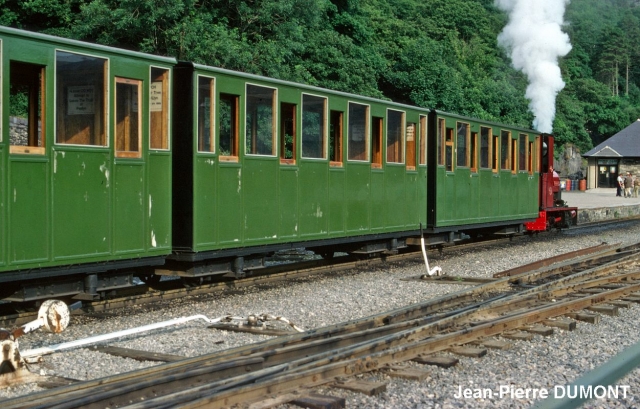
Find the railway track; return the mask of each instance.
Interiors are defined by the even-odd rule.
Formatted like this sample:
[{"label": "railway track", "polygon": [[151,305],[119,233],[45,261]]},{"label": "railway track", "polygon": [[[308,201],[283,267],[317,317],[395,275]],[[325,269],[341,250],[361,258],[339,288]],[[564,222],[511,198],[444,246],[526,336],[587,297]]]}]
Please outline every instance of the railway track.
[{"label": "railway track", "polygon": [[532,325],[541,324],[553,326],[561,322],[553,319],[569,315],[577,319],[584,311],[615,300],[639,301],[640,281],[640,243],[629,246],[600,246],[582,251],[590,254],[559,262],[542,261],[523,268],[498,274],[495,279],[430,301],[337,325],[278,338],[220,353],[182,360],[143,370],[87,382],[82,382],[25,397],[3,401],[3,408],[40,407],[74,408],[107,407],[153,408],[160,407],[224,407],[260,401],[268,396],[287,394],[302,387],[313,387],[374,370],[389,368],[398,363],[486,339],[509,331],[530,330]]}]

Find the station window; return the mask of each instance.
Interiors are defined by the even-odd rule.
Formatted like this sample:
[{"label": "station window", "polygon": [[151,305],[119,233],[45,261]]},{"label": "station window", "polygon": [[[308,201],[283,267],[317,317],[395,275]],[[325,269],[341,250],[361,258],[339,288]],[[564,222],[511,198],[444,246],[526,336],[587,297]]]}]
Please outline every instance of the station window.
[{"label": "station window", "polygon": [[215,152],[214,133],[215,125],[214,120],[215,96],[215,79],[208,77],[198,76],[198,116],[197,120],[198,148],[198,152]]},{"label": "station window", "polygon": [[101,58],[60,51],[56,51],[56,143],[61,144],[107,146],[106,130],[107,90],[107,75],[108,59]]},{"label": "station window", "polygon": [[527,169],[527,142],[528,136],[525,134],[520,134],[519,137],[519,170],[522,171],[526,171]]},{"label": "station window", "polygon": [[457,161],[456,163],[458,167],[469,167],[468,145],[469,135],[469,131],[470,129],[469,124],[465,123],[457,122],[457,138],[456,143],[457,157]]},{"label": "station window", "polygon": [[45,134],[44,130],[45,122],[45,104],[43,103],[45,90],[45,70],[43,66],[19,62],[11,61],[10,66],[10,93],[9,106],[11,115],[19,126],[15,127],[20,132],[14,132],[10,137],[10,153],[45,154]]},{"label": "station window", "polygon": [[404,163],[404,131],[405,113],[400,111],[391,110],[387,110],[387,155],[386,159],[388,163]]},{"label": "station window", "polygon": [[349,103],[348,122],[348,159],[356,161],[367,161],[369,157],[369,106],[355,103]]},{"label": "station window", "polygon": [[302,156],[306,158],[326,159],[326,128],[327,106],[327,98],[304,94],[303,99],[302,124]]},{"label": "station window", "polygon": [[149,93],[150,127],[150,149],[167,150],[169,146],[168,140],[169,134],[169,69],[151,68],[151,77]]},{"label": "station window", "polygon": [[238,154],[239,112],[239,96],[229,94],[221,93],[219,97],[218,132],[218,137],[220,160],[237,161]]},{"label": "station window", "polygon": [[141,128],[141,91],[142,81],[138,80],[122,78],[116,78],[115,99],[115,133],[116,157],[141,157],[141,139],[142,135]]},{"label": "station window", "polygon": [[501,142],[500,146],[501,148],[501,169],[506,170],[510,170],[510,148],[511,146],[509,142],[511,138],[511,133],[507,131],[501,131]]},{"label": "station window", "polygon": [[473,132],[471,133],[470,142],[470,167],[472,171],[477,172],[477,154],[478,138],[478,134],[477,132]]},{"label": "station window", "polygon": [[247,154],[258,155],[266,155],[275,156],[276,152],[275,134],[276,124],[275,106],[276,100],[276,89],[247,84],[246,89],[246,128],[245,141]]},{"label": "station window", "polygon": [[412,170],[416,169],[416,153],[415,149],[416,145],[416,123],[408,123],[406,127],[406,138],[407,142],[406,147],[407,152],[406,155],[406,161],[407,169]]},{"label": "station window", "polygon": [[427,136],[427,117],[421,115],[420,118],[420,154],[419,165],[426,165],[426,152],[427,146],[426,142]]},{"label": "station window", "polygon": [[480,127],[480,168],[490,168],[490,164],[489,160],[491,156],[491,135],[492,131],[491,128],[485,127]]},{"label": "station window", "polygon": [[296,156],[296,113],[297,107],[295,104],[285,103],[281,103],[280,111],[280,157],[281,163],[290,164],[295,164]]},{"label": "station window", "polygon": [[445,135],[446,131],[445,126],[445,120],[441,118],[438,118],[437,127],[437,145],[438,161],[438,165],[445,165]]},{"label": "station window", "polygon": [[339,111],[334,111],[332,110],[330,114],[329,150],[329,158],[332,166],[341,166],[343,161],[342,150],[343,142],[343,112]]}]

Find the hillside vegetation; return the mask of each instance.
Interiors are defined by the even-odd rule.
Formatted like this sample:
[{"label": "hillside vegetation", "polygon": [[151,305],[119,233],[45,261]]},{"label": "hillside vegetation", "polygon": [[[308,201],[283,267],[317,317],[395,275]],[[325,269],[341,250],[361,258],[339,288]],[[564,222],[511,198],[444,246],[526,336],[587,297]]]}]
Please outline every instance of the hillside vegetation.
[{"label": "hillside vegetation", "polygon": [[[10,26],[156,54],[174,56],[180,59],[392,100],[531,128],[533,118],[525,98],[526,78],[514,69],[504,50],[498,46],[497,37],[507,22],[507,15],[488,0],[90,0],[0,0],[0,25]],[[564,31],[570,35],[573,50],[559,62],[566,87],[558,94],[553,132],[560,143],[573,142],[584,152],[640,117],[640,8],[637,0],[572,0],[566,9]]]}]

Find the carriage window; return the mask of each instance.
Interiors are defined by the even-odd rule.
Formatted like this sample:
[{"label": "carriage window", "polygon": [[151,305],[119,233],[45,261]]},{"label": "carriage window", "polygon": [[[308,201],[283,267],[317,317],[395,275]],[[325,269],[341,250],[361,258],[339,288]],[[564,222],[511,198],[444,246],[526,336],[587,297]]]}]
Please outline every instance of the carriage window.
[{"label": "carriage window", "polygon": [[369,157],[369,127],[368,123],[369,113],[369,106],[355,103],[349,103],[348,124],[348,159],[358,161],[367,161]]},{"label": "carriage window", "polygon": [[239,96],[221,93],[219,97],[218,137],[220,160],[237,160],[238,153],[239,105]]},{"label": "carriage window", "polygon": [[518,156],[518,139],[511,139],[511,169],[512,173],[516,173],[516,172],[518,168],[517,164]]},{"label": "carriage window", "polygon": [[99,58],[66,52],[58,51],[56,55],[56,142],[60,144],[107,146],[106,129],[107,91],[107,74],[108,59]]},{"label": "carriage window", "polygon": [[477,172],[477,148],[478,134],[477,132],[473,132],[471,133],[470,142],[470,167],[472,171]]},{"label": "carriage window", "polygon": [[527,135],[525,134],[520,134],[519,137],[519,170],[522,171],[526,171],[527,169]]},{"label": "carriage window", "polygon": [[343,112],[337,111],[331,111],[330,118],[330,128],[329,151],[329,157],[332,166],[341,166],[343,161],[342,157],[343,121]]},{"label": "carriage window", "polygon": [[426,165],[426,155],[427,123],[427,116],[420,116],[420,154],[419,165]]},{"label": "carriage window", "polygon": [[453,157],[454,153],[453,142],[453,138],[454,128],[446,128],[445,143],[445,167],[446,171],[453,171]]},{"label": "carriage window", "polygon": [[151,77],[149,94],[150,124],[150,149],[168,150],[169,120],[169,70],[156,68],[151,68]]},{"label": "carriage window", "polygon": [[457,122],[457,166],[462,167],[469,167],[468,152],[469,124]]},{"label": "carriage window", "polygon": [[383,127],[383,118],[379,117],[373,117],[372,122],[372,168],[382,168],[382,149]]},{"label": "carriage window", "polygon": [[198,151],[203,152],[215,152],[214,135],[214,113],[215,101],[214,97],[215,87],[215,79],[213,78],[198,76],[198,116],[197,120],[198,144]]},{"label": "carriage window", "polygon": [[437,136],[437,147],[438,161],[438,165],[444,165],[445,163],[445,123],[444,119],[440,118],[438,119]]},{"label": "carriage window", "polygon": [[296,152],[296,111],[297,107],[295,104],[285,103],[281,103],[280,114],[280,155],[281,163],[291,164],[295,164]]},{"label": "carriage window", "polygon": [[497,135],[493,135],[492,165],[492,171],[494,172],[498,172],[499,168],[499,154],[498,150],[500,145],[499,142],[499,138]]},{"label": "carriage window", "polygon": [[510,145],[509,141],[511,138],[511,133],[507,131],[501,131],[501,169],[506,170],[510,170],[510,151],[509,153]]},{"label": "carriage window", "polygon": [[480,168],[490,168],[490,163],[489,161],[491,153],[491,128],[481,127],[480,130]]},{"label": "carriage window", "polygon": [[387,157],[386,159],[388,163],[404,163],[404,153],[403,149],[404,145],[404,127],[405,113],[400,111],[388,110],[387,113]]},{"label": "carriage window", "polygon": [[10,89],[9,104],[12,128],[18,132],[11,132],[10,139],[10,153],[36,154],[44,154],[45,142],[44,138],[45,112],[44,95],[45,67],[12,61],[10,65]]},{"label": "carriage window", "polygon": [[527,165],[527,170],[530,175],[533,174],[533,163],[534,147],[534,143],[529,141],[528,146],[528,153],[527,160],[528,158]]},{"label": "carriage window", "polygon": [[116,78],[115,101],[115,131],[116,157],[141,157],[141,91],[142,81],[122,78]]},{"label": "carriage window", "polygon": [[247,154],[256,155],[269,155],[274,156],[276,153],[275,139],[276,119],[275,111],[276,91],[275,89],[252,85],[247,85],[246,90],[246,139],[245,141]]},{"label": "carriage window", "polygon": [[327,104],[327,98],[320,97],[304,94],[303,99],[302,126],[302,156],[306,158],[315,158],[322,159],[326,158],[326,126]]},{"label": "carriage window", "polygon": [[416,145],[416,123],[408,123],[406,127],[407,153],[406,161],[407,169],[414,170],[416,166],[416,153],[415,149]]}]

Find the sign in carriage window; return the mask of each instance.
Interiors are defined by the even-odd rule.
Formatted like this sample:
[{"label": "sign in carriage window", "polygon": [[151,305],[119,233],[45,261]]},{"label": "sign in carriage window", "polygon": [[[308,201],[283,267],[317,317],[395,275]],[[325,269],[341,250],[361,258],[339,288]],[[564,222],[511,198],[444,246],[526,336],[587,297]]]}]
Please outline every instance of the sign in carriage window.
[{"label": "sign in carriage window", "polygon": [[45,154],[45,105],[42,100],[45,88],[45,67],[11,60],[9,68],[10,72],[9,105],[12,127],[10,134],[10,152],[22,154]]},{"label": "sign in carriage window", "polygon": [[214,111],[215,105],[214,101],[215,89],[215,79],[208,77],[198,76],[198,108],[197,119],[198,149],[199,152],[215,152],[214,135]]},{"label": "sign in carriage window", "polygon": [[369,106],[351,102],[349,103],[348,124],[348,159],[356,161],[368,161],[369,157]]},{"label": "sign in carriage window", "polygon": [[133,79],[121,78],[116,77],[115,100],[115,139],[116,157],[140,158],[141,154],[141,141],[142,137],[141,126],[141,93],[142,81]]},{"label": "sign in carriage window", "polygon": [[61,51],[56,51],[56,143],[63,144],[107,146],[106,129],[106,112],[107,108],[106,93],[107,83],[106,79],[108,63],[108,59]]},{"label": "sign in carriage window", "polygon": [[151,68],[151,78],[149,92],[150,130],[150,149],[167,150],[169,147],[169,86],[169,69]]},{"label": "sign in carriage window", "polygon": [[275,113],[276,89],[247,84],[246,89],[246,138],[245,142],[247,154],[256,155],[264,155],[275,156],[276,152],[276,145],[275,141],[276,133],[276,117]]},{"label": "sign in carriage window", "polygon": [[404,163],[404,131],[405,113],[400,111],[391,110],[387,110],[387,142],[386,146],[387,150],[387,163]]},{"label": "sign in carriage window", "polygon": [[327,118],[327,98],[305,94],[303,95],[302,128],[302,156],[305,158],[313,158],[322,159],[326,158],[326,154],[327,128],[326,124]]}]

